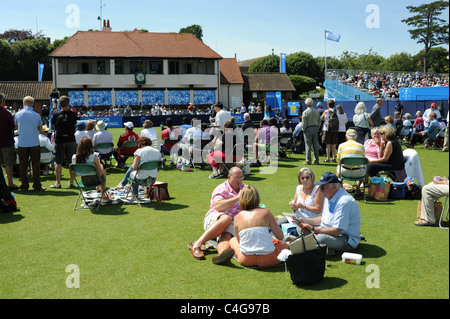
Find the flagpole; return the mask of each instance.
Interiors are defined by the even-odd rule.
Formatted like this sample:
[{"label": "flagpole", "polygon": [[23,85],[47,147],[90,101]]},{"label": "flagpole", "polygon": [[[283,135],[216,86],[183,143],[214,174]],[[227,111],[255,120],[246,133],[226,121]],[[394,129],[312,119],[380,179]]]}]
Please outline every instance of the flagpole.
[{"label": "flagpole", "polygon": [[326,45],[326,40],[327,42],[326,35],[326,30],[324,30],[324,34],[325,48],[325,68],[324,73],[325,71],[324,78],[325,79],[326,79],[327,67],[327,60]]}]

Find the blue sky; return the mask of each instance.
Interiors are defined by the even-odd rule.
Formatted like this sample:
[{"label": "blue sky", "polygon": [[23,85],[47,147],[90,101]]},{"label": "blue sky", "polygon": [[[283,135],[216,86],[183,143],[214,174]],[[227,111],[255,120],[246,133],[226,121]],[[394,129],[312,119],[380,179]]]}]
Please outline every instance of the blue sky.
[{"label": "blue sky", "polygon": [[[328,56],[338,56],[346,50],[361,54],[373,51],[385,57],[404,51],[413,54],[418,53],[424,47],[410,38],[407,25],[400,20],[411,16],[405,6],[432,2],[417,0],[323,0],[319,1],[287,0],[281,1],[269,0],[103,0],[102,19],[109,19],[113,31],[140,29],[146,29],[152,32],[178,32],[180,28],[195,24],[202,26],[204,42],[223,57],[227,58],[236,56],[239,61],[272,54],[272,48],[275,54],[304,51],[316,56],[323,56],[326,52]],[[2,18],[0,24],[0,33],[10,29],[31,29],[34,33],[38,30],[53,40],[73,35],[77,30],[100,29],[100,21],[96,20],[100,13],[100,0],[46,0],[40,1],[2,0]],[[324,29],[342,35],[339,43],[324,40]],[[441,16],[448,18],[448,11]]]}]

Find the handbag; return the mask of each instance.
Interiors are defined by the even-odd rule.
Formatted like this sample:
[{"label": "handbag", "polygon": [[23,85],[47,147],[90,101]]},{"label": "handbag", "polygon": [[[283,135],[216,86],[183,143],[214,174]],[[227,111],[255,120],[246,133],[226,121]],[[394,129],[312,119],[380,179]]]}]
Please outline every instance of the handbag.
[{"label": "handbag", "polygon": [[391,185],[389,181],[386,179],[380,180],[382,179],[376,178],[375,177],[371,179],[369,187],[369,195],[375,199],[379,201],[386,201],[388,198],[390,190]]},{"label": "handbag", "polygon": [[300,253],[292,253],[286,260],[286,267],[289,271],[292,282],[296,285],[303,286],[311,285],[319,282],[323,280],[326,266],[325,263],[327,251],[327,245],[321,244],[318,243],[313,233],[312,236],[316,244],[316,248],[309,250],[308,251],[304,240],[300,241],[304,246],[303,247],[304,251]]},{"label": "handbag", "polygon": [[156,181],[152,186],[148,186],[147,189],[147,198],[152,199],[150,200],[156,199],[156,193],[160,194],[159,195],[159,200],[166,200],[170,199],[170,196],[168,190],[168,183],[164,182],[160,182]]}]

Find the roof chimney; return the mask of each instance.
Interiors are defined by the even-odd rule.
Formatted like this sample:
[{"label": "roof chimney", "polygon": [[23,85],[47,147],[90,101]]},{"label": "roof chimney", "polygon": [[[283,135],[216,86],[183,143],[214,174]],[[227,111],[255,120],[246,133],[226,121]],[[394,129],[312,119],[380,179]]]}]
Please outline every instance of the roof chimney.
[{"label": "roof chimney", "polygon": [[103,20],[103,27],[102,31],[106,31],[109,32],[113,30],[111,29],[109,20]]}]

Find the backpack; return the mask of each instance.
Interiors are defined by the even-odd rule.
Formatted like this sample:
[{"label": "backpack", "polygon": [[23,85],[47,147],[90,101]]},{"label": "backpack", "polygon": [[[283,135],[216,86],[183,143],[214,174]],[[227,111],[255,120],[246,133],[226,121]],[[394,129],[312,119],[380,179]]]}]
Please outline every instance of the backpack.
[{"label": "backpack", "polygon": [[70,124],[70,120],[69,113],[71,111],[62,111],[56,119],[55,125],[56,135],[56,139],[55,139],[58,143],[74,140],[75,126]]},{"label": "backpack", "polygon": [[339,121],[338,117],[336,113],[330,110],[328,112],[329,117],[328,122],[328,131],[331,132],[338,132],[339,130]]}]

